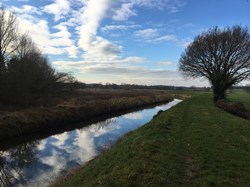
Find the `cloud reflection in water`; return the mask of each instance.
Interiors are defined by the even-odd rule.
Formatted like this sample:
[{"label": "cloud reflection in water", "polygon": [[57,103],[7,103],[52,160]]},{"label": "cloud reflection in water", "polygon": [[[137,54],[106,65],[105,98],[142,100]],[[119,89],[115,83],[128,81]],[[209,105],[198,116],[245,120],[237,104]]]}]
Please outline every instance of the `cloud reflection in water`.
[{"label": "cloud reflection in water", "polygon": [[[0,153],[0,186],[7,186],[14,183],[17,186],[22,186],[24,181],[27,182],[26,186],[45,186],[50,184],[57,177],[64,174],[69,169],[81,165],[94,157],[114,143],[125,134],[141,126],[150,121],[155,114],[160,110],[165,110],[181,101],[179,100],[174,100],[174,101],[164,105],[131,113],[108,119],[104,121],[79,129],[52,136],[38,142],[20,145],[19,148],[13,149]],[[6,172],[10,177],[6,179]],[[8,182],[5,185],[1,180]],[[3,172],[3,168],[7,168],[7,170]],[[19,157],[17,153],[24,156]]]}]

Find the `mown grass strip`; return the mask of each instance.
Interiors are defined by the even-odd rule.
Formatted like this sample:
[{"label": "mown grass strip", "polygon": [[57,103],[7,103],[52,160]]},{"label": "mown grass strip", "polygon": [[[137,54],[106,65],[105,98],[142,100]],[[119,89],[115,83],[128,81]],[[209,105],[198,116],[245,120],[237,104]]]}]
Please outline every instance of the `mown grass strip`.
[{"label": "mown grass strip", "polygon": [[70,177],[59,180],[54,186],[185,186],[212,186],[216,185],[221,186],[248,186],[250,182],[250,122],[225,112],[214,106],[210,94],[198,94],[184,101],[166,112],[162,113],[148,124],[125,137],[110,149],[72,174]]}]

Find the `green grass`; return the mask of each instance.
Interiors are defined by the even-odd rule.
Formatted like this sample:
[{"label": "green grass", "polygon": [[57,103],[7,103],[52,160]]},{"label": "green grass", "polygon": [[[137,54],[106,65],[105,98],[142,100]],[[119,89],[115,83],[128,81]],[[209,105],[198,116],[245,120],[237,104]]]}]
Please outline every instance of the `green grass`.
[{"label": "green grass", "polygon": [[250,111],[250,93],[245,92],[241,91],[242,92],[238,91],[237,92],[229,93],[228,94],[228,99],[234,102],[240,102],[244,104],[246,108],[246,109]]},{"label": "green grass", "polygon": [[91,161],[81,168],[76,171],[67,178],[62,179],[57,181],[56,186],[185,186],[250,186],[250,122],[225,112],[213,105],[211,94],[205,93],[195,94],[192,98],[186,100],[169,110],[162,113],[148,124],[128,135],[100,156]]}]

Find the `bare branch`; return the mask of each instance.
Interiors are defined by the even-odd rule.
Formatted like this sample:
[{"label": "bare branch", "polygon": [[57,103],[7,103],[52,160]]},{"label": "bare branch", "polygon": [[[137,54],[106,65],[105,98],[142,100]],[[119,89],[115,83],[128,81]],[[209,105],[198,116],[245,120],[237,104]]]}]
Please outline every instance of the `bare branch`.
[{"label": "bare branch", "polygon": [[0,74],[4,71],[6,63],[7,58],[10,54],[14,52],[14,44],[16,40],[17,26],[17,20],[16,16],[12,13],[6,11],[3,6],[0,9]]}]

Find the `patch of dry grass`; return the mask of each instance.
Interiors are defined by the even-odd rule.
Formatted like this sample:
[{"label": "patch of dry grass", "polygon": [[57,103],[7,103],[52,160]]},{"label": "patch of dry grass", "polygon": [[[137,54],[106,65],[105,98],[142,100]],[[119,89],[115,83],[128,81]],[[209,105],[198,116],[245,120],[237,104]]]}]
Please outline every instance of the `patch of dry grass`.
[{"label": "patch of dry grass", "polygon": [[5,111],[0,113],[0,140],[7,139],[7,138],[21,136],[35,132],[43,131],[47,129],[60,128],[73,122],[78,122],[78,121],[116,112],[121,112],[125,110],[144,106],[158,103],[167,102],[173,99],[172,96],[163,91],[139,90],[80,90],[73,92],[71,97],[68,96],[66,100],[64,95],[62,101],[59,97],[54,105],[36,107],[15,111]]}]

